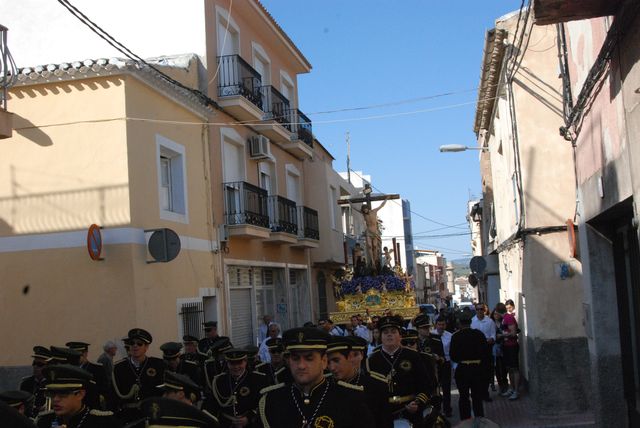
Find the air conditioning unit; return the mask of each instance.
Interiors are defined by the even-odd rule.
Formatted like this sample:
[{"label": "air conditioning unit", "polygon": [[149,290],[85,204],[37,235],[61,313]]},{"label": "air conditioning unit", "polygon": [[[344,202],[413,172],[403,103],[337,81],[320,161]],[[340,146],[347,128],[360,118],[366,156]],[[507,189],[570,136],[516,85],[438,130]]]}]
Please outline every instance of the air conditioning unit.
[{"label": "air conditioning unit", "polygon": [[250,142],[250,157],[257,160],[260,159],[266,159],[271,157],[270,148],[270,140],[266,137],[262,135],[259,135],[251,137]]}]

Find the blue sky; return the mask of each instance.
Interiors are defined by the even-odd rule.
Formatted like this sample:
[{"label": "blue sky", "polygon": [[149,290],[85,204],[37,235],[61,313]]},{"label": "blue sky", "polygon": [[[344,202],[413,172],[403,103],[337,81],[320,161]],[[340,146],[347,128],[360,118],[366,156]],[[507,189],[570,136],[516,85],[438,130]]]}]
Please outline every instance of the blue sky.
[{"label": "blue sky", "polygon": [[[387,193],[399,193],[411,202],[413,230],[417,248],[441,250],[449,259],[465,257],[470,252],[469,235],[434,237],[433,235],[468,233],[465,223],[466,205],[470,195],[481,195],[478,152],[440,153],[437,148],[443,144],[475,145],[475,136],[472,130],[485,34],[499,17],[520,7],[519,0],[451,0],[444,2],[425,0],[378,1],[368,0],[261,0],[265,6],[314,66],[312,72],[299,77],[299,108],[312,118],[314,134],[336,157],[334,169],[346,171],[346,153],[345,132],[350,131],[352,169],[372,174],[373,186]],[[392,103],[406,101],[396,105],[327,114],[314,113]],[[428,99],[424,98],[445,93],[456,94]],[[423,217],[457,228],[446,228]]]}]

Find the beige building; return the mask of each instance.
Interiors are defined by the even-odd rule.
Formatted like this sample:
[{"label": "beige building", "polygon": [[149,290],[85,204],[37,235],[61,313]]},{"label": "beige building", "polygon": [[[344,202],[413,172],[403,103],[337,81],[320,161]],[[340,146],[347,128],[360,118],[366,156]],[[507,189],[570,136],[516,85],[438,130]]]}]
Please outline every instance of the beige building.
[{"label": "beige building", "polygon": [[[148,61],[167,76],[127,60],[99,59],[21,68],[17,84],[8,95],[14,114],[13,137],[2,141],[4,150],[0,163],[0,270],[3,276],[1,320],[7,325],[20,320],[23,334],[1,338],[13,352],[0,356],[0,367],[18,368],[26,363],[33,345],[59,345],[74,339],[93,343],[91,357],[95,358],[103,341],[120,339],[133,326],[149,329],[155,337],[151,353],[158,354],[158,345],[187,333],[202,336],[201,321],[218,320],[220,333],[230,335],[235,346],[255,344],[262,316],[269,314],[285,329],[313,320],[333,309],[333,288],[328,276],[344,263],[345,235],[353,242],[361,230],[360,221],[337,205],[338,196],[355,195],[357,191],[332,170],[332,156],[313,136],[311,122],[298,107],[297,74],[309,72],[311,65],[258,1],[235,3],[232,15],[227,1],[208,2],[204,15],[206,31],[206,55],[163,56]],[[95,243],[99,235],[87,236],[90,224],[101,226],[101,260],[93,260],[88,253],[88,240]],[[176,239],[165,240],[166,228],[176,231],[181,248],[174,260],[151,264],[176,249]],[[185,87],[177,86],[165,76],[179,80]]]},{"label": "beige building", "polygon": [[[557,74],[557,51],[554,47],[558,36],[555,27],[533,26],[531,19],[524,25],[522,19],[516,36],[519,13],[515,12],[497,20],[495,28],[487,32],[474,130],[478,137],[478,146],[485,148],[481,155],[483,190],[489,193],[483,204],[483,217],[490,221],[488,241],[484,243],[486,254],[497,254],[499,258],[500,300],[513,299],[516,305],[516,315],[520,328],[521,372],[534,399],[538,412],[542,414],[584,412],[589,409],[588,352],[580,303],[582,298],[581,265],[571,254],[567,233],[567,220],[573,220],[576,210],[572,151],[570,145],[557,144],[550,136],[558,133],[558,119],[562,114],[562,83]],[[523,31],[538,47],[523,50],[518,41]]]},{"label": "beige building", "polygon": [[[7,327],[19,321],[21,334],[13,335],[5,328],[2,339],[13,352],[3,353],[0,366],[24,365],[33,345],[61,345],[72,339],[92,342],[94,358],[106,339],[118,340],[134,325],[151,330],[154,336],[154,345],[177,338],[185,330],[179,314],[182,299],[216,297],[221,283],[221,260],[211,206],[208,119],[213,112],[188,91],[177,89],[150,69],[140,69],[131,62],[100,60],[21,70],[17,84],[9,91],[9,101],[14,114],[13,137],[2,141],[3,153],[0,162],[0,265],[3,279],[0,318]],[[175,259],[167,263],[147,263],[155,260],[146,249],[153,229],[170,228],[178,234],[182,248]],[[102,260],[94,260],[88,255],[87,232],[91,223],[102,227]],[[197,71],[200,62],[194,55],[183,58],[186,68],[175,68],[174,75]]]}]

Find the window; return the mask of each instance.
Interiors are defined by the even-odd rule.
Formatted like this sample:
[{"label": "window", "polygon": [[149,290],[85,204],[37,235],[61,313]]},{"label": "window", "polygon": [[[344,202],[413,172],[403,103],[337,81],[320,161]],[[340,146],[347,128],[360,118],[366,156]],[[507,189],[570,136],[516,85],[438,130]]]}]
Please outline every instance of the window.
[{"label": "window", "polygon": [[157,153],[158,186],[160,217],[166,220],[188,223],[186,170],[185,147],[159,135],[156,135]]}]

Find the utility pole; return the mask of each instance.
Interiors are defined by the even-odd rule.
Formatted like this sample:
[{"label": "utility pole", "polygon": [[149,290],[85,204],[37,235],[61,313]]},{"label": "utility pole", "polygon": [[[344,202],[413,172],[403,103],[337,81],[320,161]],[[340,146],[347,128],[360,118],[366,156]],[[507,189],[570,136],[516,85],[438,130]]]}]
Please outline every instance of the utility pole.
[{"label": "utility pole", "polygon": [[347,178],[349,183],[351,184],[351,177],[350,158],[350,134],[348,130],[346,133],[347,153]]}]

